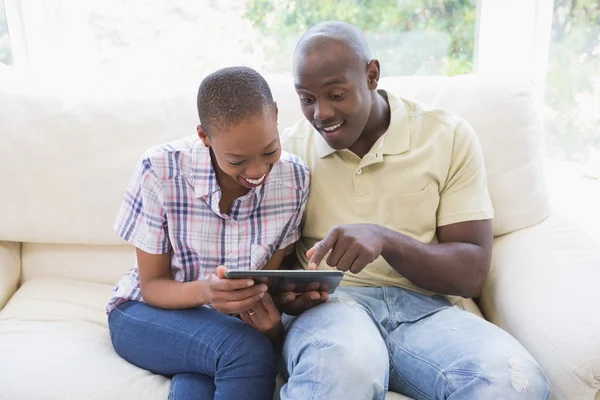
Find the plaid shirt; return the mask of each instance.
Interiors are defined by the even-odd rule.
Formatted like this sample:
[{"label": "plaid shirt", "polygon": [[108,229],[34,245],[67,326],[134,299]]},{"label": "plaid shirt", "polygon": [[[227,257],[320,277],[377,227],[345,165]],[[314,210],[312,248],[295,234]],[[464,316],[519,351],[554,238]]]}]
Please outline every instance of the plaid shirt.
[{"label": "plaid shirt", "polygon": [[[218,207],[221,194],[211,162],[210,152],[195,135],[151,149],[142,157],[135,170],[129,184],[115,224],[115,229],[120,236],[134,246],[148,253],[161,255],[171,250],[171,270],[173,279],[182,282],[205,279],[221,264],[235,270],[256,270],[262,268],[276,251],[296,242],[300,235],[300,226],[309,191],[309,169],[299,158],[284,152],[262,185],[250,190],[248,194],[233,201],[229,214],[223,214]],[[143,301],[141,294],[138,269],[136,265],[118,283],[113,290],[113,296],[106,308],[107,313],[126,300]]]}]

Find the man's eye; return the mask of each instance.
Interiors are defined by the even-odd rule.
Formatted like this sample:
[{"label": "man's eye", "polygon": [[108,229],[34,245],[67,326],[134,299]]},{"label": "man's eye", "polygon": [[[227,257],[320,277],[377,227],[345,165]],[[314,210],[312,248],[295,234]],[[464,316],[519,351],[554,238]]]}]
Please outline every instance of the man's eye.
[{"label": "man's eye", "polygon": [[335,93],[337,94],[333,94],[332,97],[333,99],[337,100],[341,99],[344,95],[344,93]]},{"label": "man's eye", "polygon": [[305,104],[311,104],[314,100],[311,98],[301,98],[301,101]]}]

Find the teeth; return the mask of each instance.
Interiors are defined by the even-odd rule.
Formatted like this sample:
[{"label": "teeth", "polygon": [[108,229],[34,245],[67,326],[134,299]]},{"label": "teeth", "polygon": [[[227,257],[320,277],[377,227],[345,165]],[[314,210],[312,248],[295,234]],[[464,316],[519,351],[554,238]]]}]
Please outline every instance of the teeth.
[{"label": "teeth", "polygon": [[265,174],[260,178],[255,180],[255,179],[244,178],[248,181],[248,182],[254,185],[257,185],[263,182],[263,181],[266,176],[266,174]]},{"label": "teeth", "polygon": [[339,128],[342,124],[341,123],[330,127],[324,128],[322,129],[328,132],[334,131],[335,130]]}]

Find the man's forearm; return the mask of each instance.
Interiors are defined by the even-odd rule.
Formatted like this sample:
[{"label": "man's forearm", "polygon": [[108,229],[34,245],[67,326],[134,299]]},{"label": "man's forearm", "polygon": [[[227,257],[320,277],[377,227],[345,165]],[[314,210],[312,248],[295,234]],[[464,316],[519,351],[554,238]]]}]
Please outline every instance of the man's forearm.
[{"label": "man's forearm", "polygon": [[382,255],[392,268],[416,285],[426,290],[441,294],[452,295],[458,295],[464,297],[477,297],[486,278],[489,265],[489,260],[484,249],[476,244],[458,242],[446,243],[424,244],[412,238],[386,228],[382,228],[382,234],[385,239]]}]

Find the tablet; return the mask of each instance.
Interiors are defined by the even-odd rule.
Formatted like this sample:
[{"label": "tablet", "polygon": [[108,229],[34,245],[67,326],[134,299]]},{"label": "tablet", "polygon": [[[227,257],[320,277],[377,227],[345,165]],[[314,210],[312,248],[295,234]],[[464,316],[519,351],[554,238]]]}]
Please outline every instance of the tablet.
[{"label": "tablet", "polygon": [[279,293],[289,291],[299,293],[316,290],[319,291],[326,291],[330,294],[333,293],[341,281],[344,275],[344,271],[330,270],[254,270],[250,271],[234,270],[228,270],[226,273],[226,278],[233,279],[252,279],[258,283],[266,283],[269,287],[269,293]]}]

